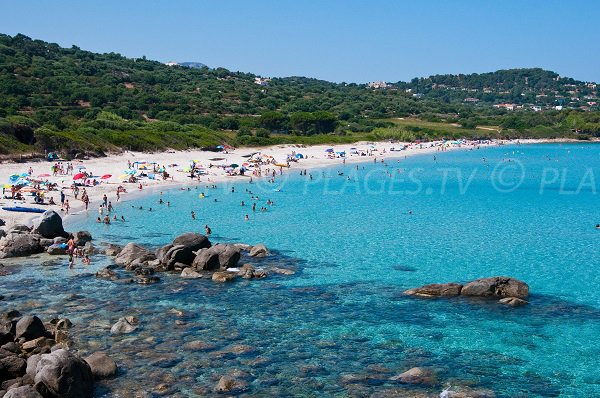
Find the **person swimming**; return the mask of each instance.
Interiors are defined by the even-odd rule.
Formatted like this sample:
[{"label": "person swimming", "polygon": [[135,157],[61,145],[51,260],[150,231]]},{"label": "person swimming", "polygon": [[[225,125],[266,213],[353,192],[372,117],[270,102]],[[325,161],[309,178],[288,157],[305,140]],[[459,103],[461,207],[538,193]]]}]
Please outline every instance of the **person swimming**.
[{"label": "person swimming", "polygon": [[196,215],[194,211],[191,211],[191,216],[193,221],[194,220],[196,219]]},{"label": "person swimming", "polygon": [[207,225],[205,225],[205,234],[207,235],[211,235],[212,233],[212,232],[211,228]]}]

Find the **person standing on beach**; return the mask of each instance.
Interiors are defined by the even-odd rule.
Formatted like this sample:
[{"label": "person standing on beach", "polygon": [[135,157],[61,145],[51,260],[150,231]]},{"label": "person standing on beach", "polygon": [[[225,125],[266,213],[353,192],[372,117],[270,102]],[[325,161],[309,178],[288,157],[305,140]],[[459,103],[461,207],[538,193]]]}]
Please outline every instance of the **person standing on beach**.
[{"label": "person standing on beach", "polygon": [[65,197],[64,191],[62,189],[60,192],[61,207],[64,207]]},{"label": "person standing on beach", "polygon": [[108,207],[108,201],[107,196],[105,193],[103,196],[103,203],[104,207]]}]

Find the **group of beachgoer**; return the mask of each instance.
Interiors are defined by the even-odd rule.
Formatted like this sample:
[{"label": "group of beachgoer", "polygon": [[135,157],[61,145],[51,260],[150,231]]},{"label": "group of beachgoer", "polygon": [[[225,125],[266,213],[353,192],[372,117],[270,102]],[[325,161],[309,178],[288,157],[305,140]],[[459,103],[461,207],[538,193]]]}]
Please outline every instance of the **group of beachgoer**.
[{"label": "group of beachgoer", "polygon": [[78,256],[82,258],[82,263],[85,265],[89,265],[91,262],[90,256],[86,253],[84,248],[80,248],[76,247],[74,240],[73,235],[69,235],[69,238],[67,242],[67,253],[69,257],[69,268],[74,268],[75,260]]}]

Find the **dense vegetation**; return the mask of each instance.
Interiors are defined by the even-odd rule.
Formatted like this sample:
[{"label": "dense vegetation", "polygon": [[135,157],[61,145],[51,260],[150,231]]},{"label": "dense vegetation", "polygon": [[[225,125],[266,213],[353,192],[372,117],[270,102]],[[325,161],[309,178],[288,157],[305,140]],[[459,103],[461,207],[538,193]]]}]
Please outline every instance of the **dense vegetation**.
[{"label": "dense vegetation", "polygon": [[[443,137],[473,136],[482,137],[533,136],[600,135],[600,113],[575,110],[534,112],[529,110],[508,111],[484,105],[506,100],[507,90],[520,105],[539,93],[555,93],[580,89],[589,97],[596,94],[590,86],[570,79],[558,79],[556,74],[538,69],[511,70],[479,75],[435,76],[406,83],[399,82],[384,89],[372,89],[365,85],[327,82],[303,77],[278,78],[256,81],[257,76],[221,68],[170,66],[146,59],[130,59],[114,53],[96,54],[76,47],[68,48],[18,35],[0,35],[0,153],[58,150],[107,152],[126,148],[151,151],[167,148],[209,147],[224,143],[239,145],[284,143],[350,142],[359,139],[431,139]],[[476,97],[479,93],[481,89],[481,104],[464,103],[464,95]],[[400,124],[396,118],[406,119]]]}]

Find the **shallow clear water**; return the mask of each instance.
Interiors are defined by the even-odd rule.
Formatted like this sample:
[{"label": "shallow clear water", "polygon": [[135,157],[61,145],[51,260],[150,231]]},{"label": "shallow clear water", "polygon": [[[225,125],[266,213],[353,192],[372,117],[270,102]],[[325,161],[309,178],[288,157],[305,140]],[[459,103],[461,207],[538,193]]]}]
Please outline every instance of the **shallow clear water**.
[{"label": "shallow clear water", "polygon": [[[125,374],[99,389],[98,395],[128,396],[128,392],[150,390],[162,381],[172,386],[169,395],[209,396],[219,376],[236,369],[248,372],[249,393],[260,395],[369,395],[394,390],[439,393],[447,384],[491,388],[500,396],[600,396],[599,344],[600,328],[600,252],[595,248],[600,240],[598,194],[600,186],[600,146],[591,144],[516,146],[449,152],[377,163],[343,165],[312,172],[314,179],[294,174],[278,178],[275,184],[238,182],[212,190],[204,187],[165,192],[162,198],[172,206],[158,205],[159,191],[143,199],[117,204],[117,213],[129,221],[106,226],[94,223],[96,212],[71,221],[70,230],[89,229],[97,242],[140,242],[154,247],[167,243],[183,231],[203,232],[205,223],[213,228],[213,240],[264,243],[279,254],[270,260],[298,270],[297,275],[218,286],[207,280],[191,281],[164,275],[161,284],[151,286],[121,285],[85,276],[108,262],[99,258],[89,270],[67,271],[63,264],[52,266],[24,266],[19,272],[2,278],[11,306],[42,314],[63,313],[74,321],[82,352],[102,348],[116,356]],[[427,283],[470,280],[496,274],[519,278],[530,284],[530,306],[513,309],[493,303],[462,300],[420,300],[401,296],[402,290]],[[386,379],[416,365],[437,368],[439,385],[421,389],[399,385]],[[133,336],[110,337],[106,330],[119,316],[137,314],[144,327]],[[190,352],[183,344],[198,339],[214,345],[205,351]],[[252,346],[251,351],[241,355],[225,352],[239,344]],[[185,325],[176,325],[172,308],[183,310]],[[248,189],[260,197],[254,214]],[[191,209],[197,213],[197,221],[190,219]],[[274,206],[265,205],[267,198],[276,202]]]}]

